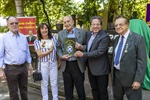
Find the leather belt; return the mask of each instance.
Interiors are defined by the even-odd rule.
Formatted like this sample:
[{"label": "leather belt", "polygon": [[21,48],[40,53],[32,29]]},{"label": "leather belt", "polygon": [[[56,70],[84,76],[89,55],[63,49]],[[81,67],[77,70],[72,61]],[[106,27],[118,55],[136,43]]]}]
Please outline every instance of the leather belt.
[{"label": "leather belt", "polygon": [[11,64],[6,64],[6,66],[14,66],[18,67],[22,67],[27,63],[22,63],[24,64],[13,64],[9,65]]},{"label": "leather belt", "polygon": [[71,61],[67,60],[67,62],[74,62],[78,60],[69,60]]}]

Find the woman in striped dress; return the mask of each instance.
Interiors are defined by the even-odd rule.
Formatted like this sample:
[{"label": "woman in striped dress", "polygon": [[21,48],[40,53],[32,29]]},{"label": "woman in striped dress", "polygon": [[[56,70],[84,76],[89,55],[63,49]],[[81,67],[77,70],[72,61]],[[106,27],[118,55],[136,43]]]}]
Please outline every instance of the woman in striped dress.
[{"label": "woman in striped dress", "polygon": [[41,89],[43,100],[49,100],[48,91],[48,87],[49,79],[50,77],[50,83],[52,92],[52,96],[53,96],[52,100],[58,100],[58,70],[56,56],[56,43],[57,41],[55,37],[53,37],[50,31],[50,27],[45,23],[41,23],[38,27],[37,32],[37,37],[39,38],[34,41],[34,46],[37,54],[39,58],[39,62],[42,75],[41,88]]}]

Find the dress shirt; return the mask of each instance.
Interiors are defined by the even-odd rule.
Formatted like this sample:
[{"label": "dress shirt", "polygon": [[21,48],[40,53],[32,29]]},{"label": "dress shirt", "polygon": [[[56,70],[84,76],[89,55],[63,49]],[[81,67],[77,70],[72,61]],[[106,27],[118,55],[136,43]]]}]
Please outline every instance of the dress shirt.
[{"label": "dress shirt", "polygon": [[92,43],[95,38],[97,34],[91,33],[92,34],[89,40],[88,45],[88,52],[90,50]]},{"label": "dress shirt", "polygon": [[[122,53],[124,49],[125,44],[127,40],[128,36],[130,32],[130,30],[128,30],[126,34],[124,36],[123,44],[121,52],[119,61],[118,65],[115,65],[114,63],[114,67],[119,70],[120,70],[120,61],[122,54]],[[121,40],[121,37],[123,36],[120,35],[118,43],[115,50],[115,58],[116,58],[117,51],[119,44]],[[114,60],[115,60],[116,59],[114,59]]]},{"label": "dress shirt", "polygon": [[[73,31],[69,33],[68,31],[67,38],[75,38],[76,30],[77,29],[73,28]],[[73,61],[76,60],[76,57],[73,56],[69,58],[69,61]]]},{"label": "dress shirt", "polygon": [[0,44],[0,67],[1,67],[6,64],[10,64],[10,65],[14,64],[18,64],[19,65],[25,63],[27,61],[29,63],[31,63],[31,58],[29,49],[28,44],[26,38],[23,34],[19,33],[17,35],[13,33],[10,31],[6,33],[5,33],[2,38],[2,40]]}]

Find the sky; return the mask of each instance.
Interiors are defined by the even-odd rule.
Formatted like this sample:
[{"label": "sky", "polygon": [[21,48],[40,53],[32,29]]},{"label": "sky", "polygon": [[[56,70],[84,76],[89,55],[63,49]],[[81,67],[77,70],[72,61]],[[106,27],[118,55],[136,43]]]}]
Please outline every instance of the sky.
[{"label": "sky", "polygon": [[3,19],[3,17],[0,17],[0,26],[6,26],[6,19]]}]

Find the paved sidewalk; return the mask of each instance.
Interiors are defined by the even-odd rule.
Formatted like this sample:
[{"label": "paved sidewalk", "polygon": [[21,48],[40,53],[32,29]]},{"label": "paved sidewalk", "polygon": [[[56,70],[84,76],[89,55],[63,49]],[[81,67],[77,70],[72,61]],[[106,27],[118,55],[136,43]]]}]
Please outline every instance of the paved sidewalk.
[{"label": "paved sidewalk", "polygon": [[[93,100],[92,97],[91,89],[87,75],[87,70],[85,73],[85,80],[84,85],[85,83],[85,88],[86,96],[87,100]],[[59,70],[58,87],[59,85],[59,96],[64,96],[64,88],[62,74]],[[146,90],[143,89],[142,92],[143,92],[143,96],[142,100],[150,100],[150,91]],[[29,86],[34,87],[40,89],[40,82],[36,82],[34,83],[32,78],[30,79],[29,80]],[[112,87],[110,79],[109,81],[108,91],[109,93],[109,100],[113,100],[112,91]],[[74,96],[75,100],[78,100],[78,97],[76,92],[74,89]],[[125,100],[127,100],[125,96],[124,99]],[[50,90],[52,89],[49,89],[50,93],[51,91]],[[64,100],[66,99],[61,99]]]}]

